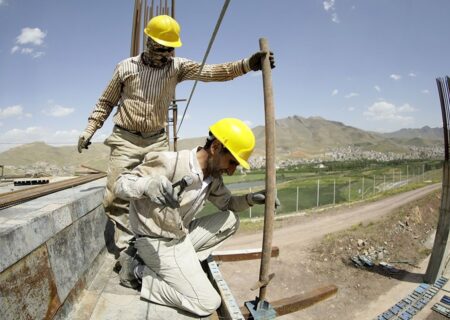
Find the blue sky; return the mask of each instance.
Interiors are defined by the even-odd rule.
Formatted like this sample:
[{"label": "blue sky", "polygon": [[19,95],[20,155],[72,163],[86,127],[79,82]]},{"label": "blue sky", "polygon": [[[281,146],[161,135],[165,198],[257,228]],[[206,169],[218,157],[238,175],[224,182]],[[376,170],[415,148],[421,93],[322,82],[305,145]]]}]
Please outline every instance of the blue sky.
[{"label": "blue sky", "polygon": [[[277,68],[272,72],[277,119],[295,115],[306,117],[319,116],[363,129],[383,132],[426,126],[442,126],[439,103],[435,79],[449,74],[448,54],[450,47],[448,40],[450,1],[444,0],[325,0],[282,1],[254,0],[232,0],[223,21],[207,62],[214,63],[238,60],[248,56],[259,49],[258,38],[265,37],[275,55]],[[0,0],[0,151],[25,143],[41,141],[57,145],[74,144],[87,123],[87,117],[110,79],[116,64],[129,56],[134,0],[69,1],[65,0]],[[208,125],[223,117],[238,117],[254,126],[264,124],[264,110],[261,72],[253,72],[227,83],[198,83],[180,133],[181,138],[205,135]],[[181,26],[182,47],[175,52],[179,56],[201,61],[223,5],[223,1],[209,0],[177,0],[176,17]],[[112,130],[112,115],[94,137],[94,141],[103,141]],[[194,82],[188,81],[178,85],[177,98],[188,98]],[[180,104],[181,113],[186,104]]]}]

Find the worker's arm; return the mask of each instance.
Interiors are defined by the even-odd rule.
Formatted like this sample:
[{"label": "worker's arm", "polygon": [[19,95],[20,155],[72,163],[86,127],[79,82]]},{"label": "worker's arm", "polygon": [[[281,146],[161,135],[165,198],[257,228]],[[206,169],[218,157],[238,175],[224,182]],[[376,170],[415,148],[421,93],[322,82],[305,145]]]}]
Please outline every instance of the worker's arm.
[{"label": "worker's arm", "polygon": [[138,166],[130,172],[125,172],[121,174],[115,182],[114,191],[115,195],[120,198],[128,201],[146,198],[159,206],[165,206],[173,208],[178,208],[179,206],[178,198],[171,183],[166,175],[168,171],[165,164],[167,163],[166,158],[157,152],[147,154],[142,164]]},{"label": "worker's arm", "polygon": [[86,128],[80,136],[78,143],[78,150],[81,154],[82,149],[87,149],[88,145],[90,144],[90,140],[96,131],[97,130],[102,127],[103,124],[119,101],[121,93],[121,82],[119,72],[119,64],[115,70],[112,78],[110,82],[100,97],[98,101],[88,119],[88,124]]},{"label": "worker's arm", "polygon": [[[232,195],[228,188],[224,185],[222,179],[219,183],[212,184],[212,188],[208,198],[212,203],[222,211],[229,210],[236,212],[244,211],[255,204],[265,204],[265,190],[254,193],[249,193],[244,195],[238,196]],[[275,203],[275,208],[277,208],[281,205],[279,200],[276,196]]]},{"label": "worker's arm", "polygon": [[239,212],[248,209],[250,205],[247,199],[248,195],[234,196],[224,184],[222,178],[220,178],[212,182],[211,190],[208,196],[208,200],[212,202],[216,207],[222,211],[230,210],[234,212]]},{"label": "worker's arm", "polygon": [[115,185],[114,191],[117,197],[128,201],[132,200],[141,199],[145,197],[149,198],[154,203],[160,206],[164,206],[172,208],[177,208],[180,206],[176,195],[170,182],[166,177],[161,175],[153,176],[139,177],[131,173],[127,173],[121,175],[116,182]]},{"label": "worker's arm", "polygon": [[[268,53],[260,51],[254,54],[248,58],[233,62],[229,62],[220,64],[205,64],[202,69],[200,63],[190,60],[179,58],[176,61],[179,65],[180,72],[178,78],[179,82],[186,80],[197,80],[206,82],[217,81],[226,81],[231,80],[252,70],[254,71],[261,70],[261,58]],[[269,56],[272,69],[275,67],[273,54],[271,52]],[[201,72],[199,74],[200,68]]]}]

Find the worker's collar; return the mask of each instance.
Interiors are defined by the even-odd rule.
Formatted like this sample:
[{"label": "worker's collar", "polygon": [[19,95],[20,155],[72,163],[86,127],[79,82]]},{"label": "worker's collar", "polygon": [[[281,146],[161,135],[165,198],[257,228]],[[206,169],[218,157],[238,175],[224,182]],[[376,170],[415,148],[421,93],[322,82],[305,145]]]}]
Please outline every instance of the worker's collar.
[{"label": "worker's collar", "polygon": [[203,148],[200,146],[197,147],[191,150],[190,157],[190,168],[191,172],[198,175],[201,181],[202,179],[203,181],[204,177],[203,172],[201,168],[201,166],[197,158],[197,152]]}]

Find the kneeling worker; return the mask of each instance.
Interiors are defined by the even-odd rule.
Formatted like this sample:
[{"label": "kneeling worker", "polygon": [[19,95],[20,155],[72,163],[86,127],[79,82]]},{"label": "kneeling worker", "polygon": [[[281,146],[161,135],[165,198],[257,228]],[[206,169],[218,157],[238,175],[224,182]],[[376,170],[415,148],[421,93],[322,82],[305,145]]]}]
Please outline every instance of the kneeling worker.
[{"label": "kneeling worker", "polygon": [[[199,262],[204,260],[226,239],[235,233],[239,225],[239,217],[234,213],[245,210],[254,204],[265,204],[265,192],[254,193],[238,196],[233,196],[223,183],[222,174],[232,175],[238,165],[249,168],[248,160],[255,146],[255,138],[250,128],[240,120],[232,118],[225,118],[212,125],[204,147],[198,147],[191,151],[187,150],[176,152],[150,152],[145,157],[144,162],[128,173],[121,174],[116,183],[115,192],[118,197],[130,201],[130,225],[136,238],[135,245],[139,258],[144,264],[134,264],[132,274],[142,281],[141,297],[156,303],[182,309],[201,316],[206,316],[214,312],[221,304],[220,296],[209,281]],[[202,210],[206,199],[212,202],[220,211],[214,214],[195,219],[196,214]],[[182,189],[176,186],[181,181],[185,182]]]}]

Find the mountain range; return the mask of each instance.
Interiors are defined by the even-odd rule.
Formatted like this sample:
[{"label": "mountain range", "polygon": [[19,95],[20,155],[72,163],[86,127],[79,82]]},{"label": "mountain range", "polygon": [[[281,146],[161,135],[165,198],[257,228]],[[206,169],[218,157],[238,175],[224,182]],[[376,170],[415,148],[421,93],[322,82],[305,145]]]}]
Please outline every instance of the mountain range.
[{"label": "mountain range", "polygon": [[[340,122],[332,121],[319,117],[313,117],[305,118],[297,115],[276,120],[276,153],[278,159],[310,158],[336,148],[350,146],[359,147],[364,150],[400,153],[406,152],[411,145],[419,147],[437,145],[443,145],[443,128],[431,128],[427,126],[417,129],[403,129],[389,133],[379,133],[366,131],[346,125]],[[77,167],[82,164],[106,171],[109,154],[109,148],[101,143],[93,143],[88,150],[84,150],[82,154],[77,153],[76,146],[66,146],[56,147],[48,145],[43,142],[36,142],[15,147],[0,153],[0,165],[11,166],[28,166],[40,162],[44,162],[51,165]],[[254,156],[261,156],[265,154],[265,126],[258,126],[252,129],[256,138],[256,144]],[[182,139],[178,141],[178,149],[190,149],[205,143],[205,136],[196,138]]]}]

